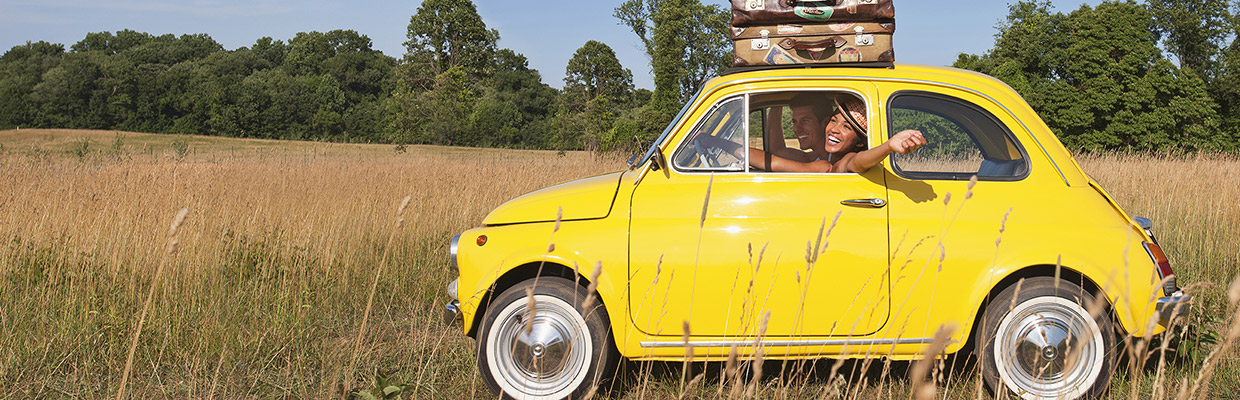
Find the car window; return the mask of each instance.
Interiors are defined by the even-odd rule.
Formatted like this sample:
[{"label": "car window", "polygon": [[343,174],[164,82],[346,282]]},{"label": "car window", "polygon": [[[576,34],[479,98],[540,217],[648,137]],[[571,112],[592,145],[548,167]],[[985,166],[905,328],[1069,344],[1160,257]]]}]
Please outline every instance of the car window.
[{"label": "car window", "polygon": [[[686,139],[673,156],[674,164],[678,169],[693,171],[745,171],[746,167],[744,159],[744,145],[746,138],[745,97],[735,97],[715,105],[705,118],[702,118],[690,133],[691,137]],[[702,140],[698,136],[709,137],[723,141],[731,142],[743,151],[725,151],[724,146],[718,146],[718,141]]]},{"label": "car window", "polygon": [[[749,126],[749,147],[762,152],[750,151],[751,156],[779,157],[796,162],[807,163],[831,157],[821,155],[827,151],[827,139],[825,130],[829,121],[838,111],[835,104],[838,99],[852,99],[863,105],[860,95],[854,91],[834,90],[802,90],[798,91],[777,91],[749,94],[750,121]],[[767,172],[759,166],[770,165],[770,160],[750,160],[750,172]],[[867,147],[862,135],[853,151],[863,150]]]},{"label": "car window", "polygon": [[908,129],[920,130],[928,143],[909,155],[893,153],[891,157],[893,169],[901,176],[919,179],[966,180],[976,174],[980,180],[1015,180],[1023,178],[1028,172],[1028,161],[1018,143],[1013,140],[1011,132],[990,113],[966,101],[933,93],[913,92],[893,95],[889,109],[889,135]]}]

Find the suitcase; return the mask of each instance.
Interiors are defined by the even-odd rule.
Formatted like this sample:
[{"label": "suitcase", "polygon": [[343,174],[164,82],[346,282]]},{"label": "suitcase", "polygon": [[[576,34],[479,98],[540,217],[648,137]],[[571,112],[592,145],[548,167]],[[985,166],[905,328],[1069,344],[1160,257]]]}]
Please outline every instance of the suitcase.
[{"label": "suitcase", "polygon": [[895,30],[895,20],[867,22],[847,22],[800,24],[785,24],[739,27],[731,26],[731,39],[735,41],[741,39],[758,39],[764,37],[763,31],[767,31],[765,37],[774,38],[805,36],[843,35],[856,34],[860,27],[860,33],[869,34],[893,34]]},{"label": "suitcase", "polygon": [[892,35],[895,28],[894,22],[876,22],[823,24],[785,24],[770,26],[732,27],[734,51],[733,67],[762,65],[819,64],[865,62],[894,62]]},{"label": "suitcase", "polygon": [[795,0],[732,0],[732,26],[738,27],[743,26],[770,25],[786,23],[838,22],[845,21],[868,21],[895,18],[893,0],[829,0],[817,1]]}]

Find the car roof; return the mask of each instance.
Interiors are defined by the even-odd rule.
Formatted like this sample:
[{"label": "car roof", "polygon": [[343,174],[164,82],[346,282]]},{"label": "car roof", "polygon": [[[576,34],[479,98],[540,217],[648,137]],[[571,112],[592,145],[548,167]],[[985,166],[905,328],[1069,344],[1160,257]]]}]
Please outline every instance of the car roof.
[{"label": "car roof", "polygon": [[993,77],[973,71],[949,67],[895,63],[861,63],[859,64],[836,64],[748,67],[734,68],[727,70],[720,76],[706,82],[702,88],[709,90],[729,82],[801,79],[838,79],[928,83],[959,87],[979,92],[992,97],[1006,97],[1000,101],[1012,101],[1008,96],[1021,97],[1005,83]]}]

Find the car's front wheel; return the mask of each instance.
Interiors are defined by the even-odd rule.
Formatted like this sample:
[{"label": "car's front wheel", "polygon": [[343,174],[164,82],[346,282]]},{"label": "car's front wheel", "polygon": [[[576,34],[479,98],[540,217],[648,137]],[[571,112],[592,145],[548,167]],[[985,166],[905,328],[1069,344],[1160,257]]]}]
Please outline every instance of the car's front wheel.
[{"label": "car's front wheel", "polygon": [[489,389],[505,398],[526,399],[557,399],[582,397],[603,380],[611,376],[618,357],[611,340],[610,327],[605,309],[597,299],[586,308],[586,299],[591,295],[583,288],[566,279],[555,277],[542,277],[525,281],[506,290],[491,303],[485,314],[478,343],[477,358],[480,372]]},{"label": "car's front wheel", "polygon": [[1046,399],[1098,398],[1106,389],[1114,369],[1116,355],[1112,352],[1116,342],[1111,320],[1105,311],[1095,318],[1085,309],[1095,302],[1094,296],[1070,282],[1047,277],[1035,277],[1005,289],[987,307],[976,339],[980,350],[979,359],[985,383],[999,398]]}]

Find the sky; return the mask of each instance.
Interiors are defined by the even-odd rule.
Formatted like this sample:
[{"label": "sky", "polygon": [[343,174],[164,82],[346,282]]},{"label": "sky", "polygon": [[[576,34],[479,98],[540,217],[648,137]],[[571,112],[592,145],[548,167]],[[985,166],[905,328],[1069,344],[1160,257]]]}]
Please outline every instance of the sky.
[{"label": "sky", "polygon": [[[399,59],[404,53],[408,22],[422,0],[321,1],[317,0],[0,0],[0,48],[4,51],[32,40],[72,45],[91,32],[114,32],[126,29],[158,35],[206,33],[228,50],[250,46],[263,36],[286,41],[300,32],[351,29],[369,37],[375,49]],[[623,0],[542,0],[535,2],[504,0],[473,0],[486,25],[500,32],[499,46],[524,54],[546,83],[558,88],[563,86],[564,68],[574,52],[590,39],[611,45],[624,67],[632,70],[636,87],[653,88],[648,61],[639,39],[611,14]],[[993,46],[997,25],[1007,16],[1009,1],[981,0],[895,0],[897,29],[893,38],[897,63],[951,65],[960,53],[982,54]],[[1093,6],[1102,0],[1052,0],[1055,10],[1068,12],[1086,4]],[[731,8],[724,0],[702,0],[707,3]]]}]

